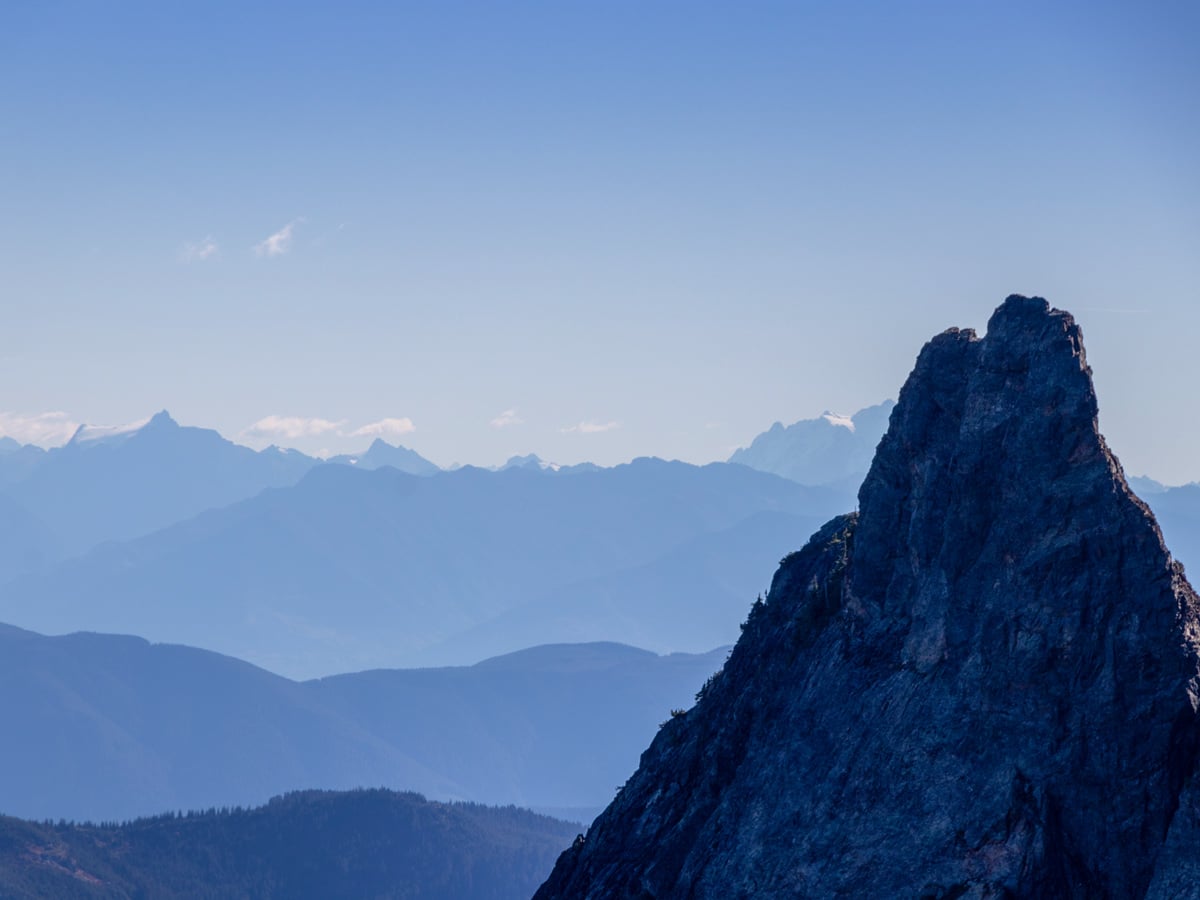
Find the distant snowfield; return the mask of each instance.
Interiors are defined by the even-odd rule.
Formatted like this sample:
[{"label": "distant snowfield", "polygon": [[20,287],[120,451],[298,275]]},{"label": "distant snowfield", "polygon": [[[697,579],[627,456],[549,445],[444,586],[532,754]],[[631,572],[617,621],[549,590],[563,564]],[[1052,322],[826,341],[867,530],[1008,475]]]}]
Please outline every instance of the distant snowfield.
[{"label": "distant snowfield", "polygon": [[68,443],[77,444],[107,442],[117,439],[126,438],[142,429],[150,422],[152,417],[147,417],[137,421],[125,424],[115,425],[95,425],[85,424],[80,426],[75,432]]},{"label": "distant snowfield", "polygon": [[856,427],[854,422],[853,417],[832,413],[827,411],[822,414],[821,418],[832,425],[845,428],[854,433]]}]

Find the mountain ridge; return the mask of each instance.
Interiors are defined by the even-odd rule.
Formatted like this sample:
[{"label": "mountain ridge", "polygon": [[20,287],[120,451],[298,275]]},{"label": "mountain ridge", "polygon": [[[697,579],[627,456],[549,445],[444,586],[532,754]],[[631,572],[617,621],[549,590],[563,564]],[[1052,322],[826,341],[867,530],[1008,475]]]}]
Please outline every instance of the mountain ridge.
[{"label": "mountain ridge", "polygon": [[397,897],[437,900],[514,900],[527,896],[577,826],[518,809],[432,802],[413,792],[398,793],[377,789],[344,792],[304,791],[275,797],[258,808],[229,808],[160,815],[120,824],[37,823],[0,816],[0,894],[6,897],[99,898],[296,897],[328,898]]},{"label": "mountain ridge", "polygon": [[[638,578],[636,570],[706,532],[724,530],[765,509],[794,514],[813,524],[852,503],[845,493],[803,486],[739,466],[642,460],[594,473],[515,468],[496,473],[470,467],[422,478],[386,468],[368,471],[346,466],[313,467],[295,486],[270,489],[224,509],[212,510],[134,541],[102,547],[47,573],[11,581],[0,596],[0,619],[47,633],[83,630],[136,633],[158,641],[197,645],[252,661],[285,674],[303,676],[392,665],[478,661],[479,656],[417,658],[417,653],[514,608],[585,580],[630,571],[624,588],[639,590],[656,622],[669,624],[668,597],[656,594],[654,578]],[[734,640],[743,604],[766,585],[757,577],[747,578],[762,553],[752,546],[720,558],[732,580],[720,590],[725,617],[692,632],[692,645],[669,645],[669,633],[656,625],[657,649],[702,650]],[[561,631],[481,646],[484,655],[548,640],[578,639]],[[786,521],[789,549],[803,540]],[[602,636],[630,641],[613,628]]]},{"label": "mountain ridge", "polygon": [[258,452],[227,440],[214,430],[180,425],[164,410],[142,422],[126,426],[80,426],[67,444],[44,452],[22,478],[6,486],[6,493],[44,521],[58,537],[63,555],[72,557],[106,541],[135,539],[204,511],[250,497],[266,488],[293,484],[318,461],[305,456]]},{"label": "mountain ridge", "polygon": [[0,624],[0,703],[7,733],[0,745],[0,811],[33,819],[118,820],[175,809],[262,803],[275,794],[303,788],[343,789],[378,786],[419,791],[431,797],[596,813],[636,764],[638,752],[668,709],[685,704],[724,659],[725,649],[663,657],[631,646],[606,644],[538,646],[469,666],[353,672],[302,682],[289,680],[237,659],[186,646],[154,644],[140,637],[86,633],[52,637]]}]

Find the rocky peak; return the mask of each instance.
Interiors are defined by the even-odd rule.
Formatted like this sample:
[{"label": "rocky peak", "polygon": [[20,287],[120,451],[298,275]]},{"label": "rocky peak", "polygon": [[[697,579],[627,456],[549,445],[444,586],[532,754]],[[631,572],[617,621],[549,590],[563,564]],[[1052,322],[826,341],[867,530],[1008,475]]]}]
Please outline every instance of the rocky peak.
[{"label": "rocky peak", "polygon": [[1078,325],[1042,299],[1012,296],[995,311],[984,338],[952,328],[925,345],[901,394],[859,496],[859,514],[835,519],[780,565],[765,603],[756,604],[729,660],[686,715],[671,718],[646,753],[638,770],[582,841],[565,853],[538,897],[1097,897],[1200,896],[1171,892],[1194,876],[1184,847],[1200,845],[1200,806],[1189,787],[1199,738],[1200,602],[1169,555],[1149,510],[1132,494],[1096,426],[1097,406]]},{"label": "rocky peak", "polygon": [[167,410],[163,409],[152,416],[141,429],[144,432],[151,430],[178,430],[180,427]]}]

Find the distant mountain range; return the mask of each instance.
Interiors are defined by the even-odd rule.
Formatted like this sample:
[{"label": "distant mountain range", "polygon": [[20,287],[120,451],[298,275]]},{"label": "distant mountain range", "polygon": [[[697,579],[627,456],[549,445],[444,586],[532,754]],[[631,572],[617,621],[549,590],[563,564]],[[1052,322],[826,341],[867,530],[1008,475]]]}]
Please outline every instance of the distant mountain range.
[{"label": "distant mountain range", "polygon": [[[466,467],[444,473],[412,451],[377,441],[363,454],[322,461],[276,447],[257,453],[205,429],[181,427],[164,412],[133,428],[81,428],[69,444],[49,452],[0,441],[0,470],[11,483],[0,492],[0,619],[48,633],[90,630],[127,633],[218,650],[297,678],[399,664],[463,664],[540,643],[608,639],[659,651],[697,651],[730,641],[772,563],[798,546],[829,516],[854,508],[853,488],[889,413],[890,401],[843,418],[833,415],[771,428],[731,459],[779,474],[750,473],[738,465],[691,466],[648,459],[606,470],[590,465],[556,467],[533,456],[515,457],[497,471]],[[1165,487],[1149,479],[1132,479],[1158,512],[1173,549],[1183,561],[1200,558],[1200,489]]]},{"label": "distant mountain range", "polygon": [[342,793],[307,791],[276,798],[263,807],[160,816],[117,826],[36,823],[0,816],[0,897],[106,898],[151,897],[160,899],[205,897],[316,898],[404,898],[408,900],[523,900],[535,890],[579,827],[522,810],[429,802],[416,794],[373,790]]},{"label": "distant mountain range", "polygon": [[777,422],[767,431],[757,436],[749,447],[736,450],[728,461],[781,476],[802,484],[831,486],[856,492],[869,467],[879,441],[887,427],[889,415],[894,403],[890,400],[864,409],[851,416],[842,416],[827,412],[815,419],[800,420],[787,427]]},{"label": "distant mountain range", "polygon": [[91,634],[48,637],[0,625],[0,708],[6,736],[0,743],[0,812],[27,818],[118,820],[175,809],[262,803],[274,794],[305,787],[344,789],[371,785],[417,790],[434,797],[533,807],[589,821],[636,766],[639,752],[673,708],[689,707],[698,688],[722,665],[726,651],[662,656],[616,644],[548,645],[458,668],[371,671],[297,683],[228,657],[188,647],[150,644],[138,638]]},{"label": "distant mountain range", "polygon": [[62,551],[71,556],[107,540],[123,540],[143,535],[213,507],[227,505],[271,487],[294,484],[315,462],[299,453],[271,449],[259,453],[226,440],[213,430],[181,427],[163,411],[138,427],[119,430],[81,428],[66,445],[46,452],[23,478],[7,486],[6,493],[47,525],[59,539]]},{"label": "distant mountain range", "polygon": [[[536,629],[537,641],[579,640],[582,622],[604,623],[603,637],[628,641],[633,633],[650,649],[699,651],[734,640],[748,604],[764,588],[762,561],[800,545],[822,520],[853,505],[850,495],[823,488],[810,488],[740,466],[713,464],[703,467],[648,459],[597,471],[554,471],[523,467],[494,472],[470,467],[421,478],[386,468],[368,472],[345,466],[316,466],[294,487],[271,490],[130,542],[104,545],[45,574],[17,578],[0,590],[0,620],[47,633],[86,630],[126,633],[217,650],[296,678],[419,662],[468,663],[482,658],[471,650],[453,651],[458,636],[491,622],[485,653],[517,649],[535,642],[504,619],[526,604],[562,604],[591,595],[603,601],[581,608],[584,618],[553,616]],[[703,542],[702,536],[725,531],[765,512],[780,514],[749,526],[767,541]],[[717,583],[688,575],[707,567],[722,574]],[[676,577],[698,590],[696,597],[670,587]]]},{"label": "distant mountain range", "polygon": [[448,660],[471,660],[511,651],[525,645],[565,641],[609,640],[658,650],[696,649],[737,638],[736,625],[743,620],[750,600],[768,585],[753,576],[755,565],[768,572],[778,560],[802,544],[819,525],[819,516],[764,509],[724,529],[697,534],[648,563],[579,581],[541,593],[533,599],[414,654],[415,663],[430,664]]},{"label": "distant mountain range", "polygon": [[[273,447],[257,453],[205,429],[180,427],[165,411],[132,428],[82,428],[68,444],[49,452],[0,438],[0,618],[43,632],[129,632],[166,644],[102,633],[51,637],[0,625],[0,708],[7,734],[0,746],[0,811],[33,818],[120,819],[172,809],[253,804],[298,787],[342,789],[379,785],[421,791],[436,798],[519,804],[586,821],[603,807],[672,709],[683,709],[725,658],[725,650],[701,652],[731,642],[777,561],[803,545],[825,520],[850,508],[893,405],[889,402],[846,417],[831,415],[770,429],[724,463],[697,466],[648,458],[607,469],[588,464],[560,468],[529,453],[493,470],[466,467],[444,472],[411,450],[377,441],[364,453],[321,460]],[[0,820],[0,896],[7,834],[45,848],[48,860],[76,859],[84,873],[109,864],[79,849],[97,843],[145,861],[142,838],[165,847],[166,870],[126,868],[111,882],[169,896],[167,879],[191,877],[162,831],[73,831]],[[1171,488],[1144,477],[1129,482],[1153,506],[1170,545],[1181,560],[1200,559],[1200,484]],[[211,838],[227,853],[240,819],[218,816],[193,846]],[[44,893],[67,896],[60,868],[19,866],[18,877],[46,877]],[[230,879],[249,872],[228,856]]]},{"label": "distant mountain range", "polygon": [[[223,507],[255,495],[268,488],[290,486],[322,461],[296,451],[270,447],[259,452],[226,440],[214,430],[180,426],[165,410],[138,424],[116,427],[81,426],[67,444],[47,451],[6,439],[0,447],[0,489],[52,536],[37,555],[38,560],[74,556],[104,542],[136,538],[214,508]],[[439,469],[411,450],[377,441],[360,457],[337,457],[330,461],[370,469],[388,466],[417,474],[431,474]],[[0,530],[11,519],[0,509]]]}]

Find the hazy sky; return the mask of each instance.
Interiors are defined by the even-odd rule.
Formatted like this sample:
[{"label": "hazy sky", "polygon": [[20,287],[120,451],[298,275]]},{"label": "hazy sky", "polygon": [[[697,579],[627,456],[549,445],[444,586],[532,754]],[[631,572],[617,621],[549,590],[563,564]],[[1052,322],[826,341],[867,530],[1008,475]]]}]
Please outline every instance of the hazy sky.
[{"label": "hazy sky", "polygon": [[1200,476],[1200,53],[1200,3],[847,2],[263,3],[37,3],[0,4],[0,428],[49,441],[75,422],[122,423],[167,407],[177,418],[259,446],[272,441],[312,451],[358,449],[377,433],[440,462],[492,463],[528,450],[560,462],[614,462],[649,454],[700,461],[722,458],[774,422],[854,410],[895,395],[923,341],[950,325],[979,327],[1009,292],[1040,293],[1080,319],[1097,379],[1104,429],[1129,470],[1177,483]]}]

